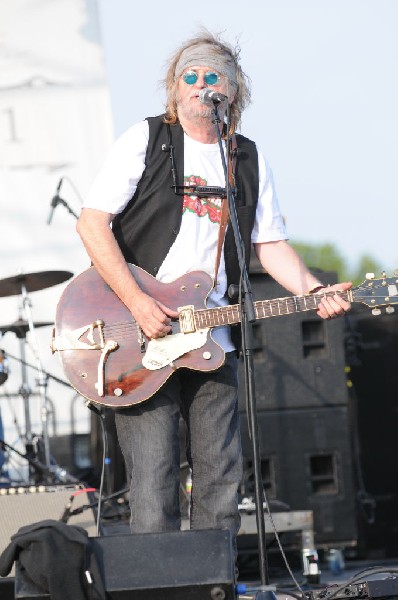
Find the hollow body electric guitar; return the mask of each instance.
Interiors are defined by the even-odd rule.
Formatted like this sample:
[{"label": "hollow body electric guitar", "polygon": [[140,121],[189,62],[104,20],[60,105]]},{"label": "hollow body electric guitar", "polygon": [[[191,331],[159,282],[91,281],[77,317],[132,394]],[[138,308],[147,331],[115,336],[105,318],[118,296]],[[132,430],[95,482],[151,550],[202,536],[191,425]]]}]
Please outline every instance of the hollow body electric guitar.
[{"label": "hollow body electric guitar", "polygon": [[[147,400],[158,390],[177,369],[182,368],[204,371],[217,370],[225,360],[224,350],[211,338],[211,328],[240,323],[241,319],[239,304],[216,308],[206,308],[206,299],[213,286],[212,277],[201,271],[191,272],[170,283],[162,283],[137,266],[129,265],[141,290],[180,313],[179,318],[172,322],[172,332],[165,337],[153,340],[148,340],[126,307],[98,274],[95,268],[91,267],[72,280],[65,289],[58,304],[52,342],[52,352],[58,351],[66,374],[73,387],[83,396],[94,403],[114,407],[125,407]],[[394,312],[393,305],[398,303],[398,271],[394,278],[369,279],[357,287],[347,291],[338,291],[339,295],[351,302],[361,302],[371,307],[374,314],[379,314],[381,306],[386,306],[387,312]],[[316,294],[286,297],[255,302],[256,319],[260,319],[306,311],[315,310],[324,295],[332,295],[337,292],[328,292],[327,288]]]}]

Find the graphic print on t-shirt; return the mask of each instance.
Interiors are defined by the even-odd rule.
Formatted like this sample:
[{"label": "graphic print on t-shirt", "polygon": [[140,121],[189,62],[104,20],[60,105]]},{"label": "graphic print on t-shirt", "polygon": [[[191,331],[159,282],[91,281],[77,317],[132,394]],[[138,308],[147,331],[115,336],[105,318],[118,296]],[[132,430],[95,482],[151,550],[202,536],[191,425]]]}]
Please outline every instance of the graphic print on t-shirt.
[{"label": "graphic print on t-shirt", "polygon": [[[195,213],[199,217],[204,217],[207,215],[209,219],[213,223],[220,223],[222,199],[218,197],[204,198],[200,198],[192,194],[193,195],[184,195],[183,202],[183,212],[188,211]],[[199,176],[192,175],[184,177],[184,186],[207,186],[207,181]]]}]

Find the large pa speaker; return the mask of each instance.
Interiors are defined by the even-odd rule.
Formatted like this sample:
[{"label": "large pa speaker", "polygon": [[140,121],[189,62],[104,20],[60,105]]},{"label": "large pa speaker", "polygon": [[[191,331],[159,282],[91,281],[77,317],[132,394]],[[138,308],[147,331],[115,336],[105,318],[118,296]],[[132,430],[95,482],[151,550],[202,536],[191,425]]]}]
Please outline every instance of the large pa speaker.
[{"label": "large pa speaker", "polygon": [[[330,408],[306,409],[294,409],[283,411],[263,411],[258,414],[258,420],[261,470],[263,483],[269,500],[277,500],[286,504],[293,510],[313,510],[315,539],[316,545],[351,546],[357,542],[357,520],[349,417],[347,406],[338,406]],[[241,415],[245,481],[244,486],[251,496],[253,484],[252,447],[249,437],[246,416]]]},{"label": "large pa speaker", "polygon": [[[253,326],[254,350],[254,367],[257,409],[262,410],[273,410],[293,408],[324,407],[347,404],[347,395],[344,352],[343,319],[326,321],[318,317],[315,311],[307,311],[257,320]],[[260,270],[251,272],[250,279],[255,300],[284,298],[292,295],[267,275]],[[245,395],[243,385],[243,362],[240,366],[241,387],[239,397],[240,410],[245,411]],[[335,273],[317,272],[317,276],[326,284],[337,282]]]},{"label": "large pa speaker", "polygon": [[[141,534],[93,538],[91,541],[103,579],[107,597],[111,600],[230,600],[236,599],[234,585],[234,566],[231,536],[228,530],[204,530],[198,531]],[[49,599],[29,582],[22,571],[18,569],[16,576],[16,599]]]},{"label": "large pa speaker", "polygon": [[382,551],[388,556],[396,556],[398,548],[398,489],[397,466],[398,443],[397,439],[398,419],[398,313],[374,315],[368,310],[351,310],[348,317],[350,325],[350,354],[352,389],[356,405],[359,439],[359,448],[364,489],[374,503],[374,522],[368,518],[363,530],[368,549]]}]

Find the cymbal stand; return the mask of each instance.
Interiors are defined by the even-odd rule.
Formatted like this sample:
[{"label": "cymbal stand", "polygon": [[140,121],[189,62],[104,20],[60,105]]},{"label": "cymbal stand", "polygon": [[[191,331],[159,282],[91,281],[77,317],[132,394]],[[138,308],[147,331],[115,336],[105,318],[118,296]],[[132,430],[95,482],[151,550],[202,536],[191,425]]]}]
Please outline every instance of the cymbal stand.
[{"label": "cymbal stand", "polygon": [[[47,426],[48,411],[46,390],[47,382],[39,357],[37,340],[31,310],[31,303],[24,281],[21,282],[22,305],[29,327],[29,331],[31,335],[32,349],[34,355],[38,377],[39,394],[41,401],[41,407],[40,411],[41,419],[44,454],[44,465],[50,471],[50,457],[49,440]],[[24,337],[20,336],[22,380],[21,394],[23,398],[24,402],[26,433],[27,440],[33,450],[31,425],[29,405],[29,399],[31,392],[27,380],[25,353],[26,333]]]},{"label": "cymbal stand", "polygon": [[28,383],[26,364],[26,355],[25,351],[26,335],[25,333],[21,334],[17,334],[19,341],[21,364],[21,380],[22,382],[19,391],[23,400],[25,423],[25,441],[26,451],[29,456],[34,455],[33,446],[33,440],[30,413],[29,402],[31,393],[31,389]]}]

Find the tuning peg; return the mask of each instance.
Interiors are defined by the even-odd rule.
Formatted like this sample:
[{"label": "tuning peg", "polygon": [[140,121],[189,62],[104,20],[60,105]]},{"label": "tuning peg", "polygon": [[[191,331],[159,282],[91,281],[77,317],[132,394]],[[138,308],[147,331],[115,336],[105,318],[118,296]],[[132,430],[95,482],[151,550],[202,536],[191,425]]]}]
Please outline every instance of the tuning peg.
[{"label": "tuning peg", "polygon": [[395,312],[395,308],[392,306],[387,306],[386,308],[386,312],[387,314],[391,314]]},{"label": "tuning peg", "polygon": [[373,273],[366,273],[366,279],[373,279],[375,278],[375,274]]},{"label": "tuning peg", "polygon": [[371,309],[373,310],[371,311],[374,316],[377,316],[381,314],[381,310],[378,308],[373,308],[375,309]]}]

